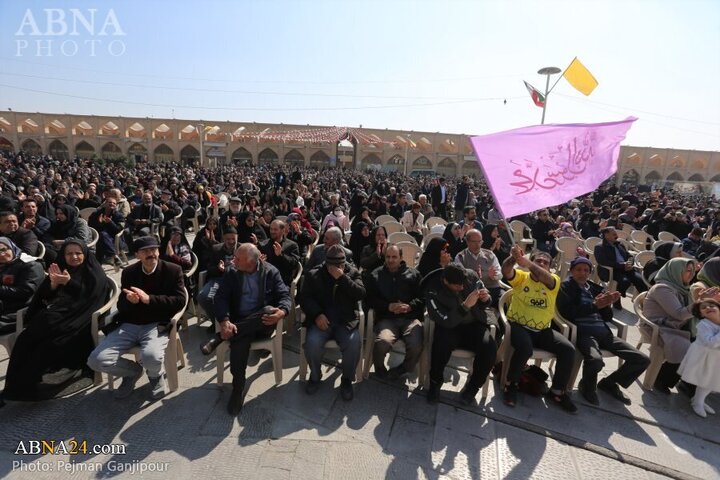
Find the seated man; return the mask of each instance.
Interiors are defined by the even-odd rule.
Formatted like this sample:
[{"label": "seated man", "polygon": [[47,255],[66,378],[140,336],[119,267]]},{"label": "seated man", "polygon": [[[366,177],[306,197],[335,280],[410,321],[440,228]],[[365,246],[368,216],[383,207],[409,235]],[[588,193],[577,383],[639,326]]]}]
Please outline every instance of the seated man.
[{"label": "seated man", "polygon": [[[120,399],[128,397],[145,369],[148,375],[152,399],[158,399],[166,394],[166,383],[163,370],[165,352],[168,342],[169,325],[171,318],[185,305],[184,282],[182,270],[179,266],[159,259],[159,245],[155,237],[147,236],[135,240],[134,250],[139,261],[123,270],[121,278],[122,293],[117,304],[118,311],[113,323],[116,328],[97,346],[88,359],[88,364],[93,370],[107,373],[117,377],[122,377],[122,383],[114,393],[115,398]],[[121,356],[134,347],[140,347],[141,364]]]},{"label": "seated man", "polygon": [[[532,355],[534,347],[556,354],[557,359],[551,387],[546,396],[553,403],[572,413],[578,410],[566,392],[575,357],[575,347],[559,332],[554,330],[551,325],[555,312],[555,304],[560,285],[560,278],[550,272],[551,257],[549,253],[538,250],[533,251],[529,260],[524,257],[522,248],[515,244],[511,250],[511,255],[503,262],[502,273],[512,287],[513,293],[507,316],[510,324],[511,344],[514,349],[507,372],[507,382],[504,388],[504,404],[514,407],[517,401],[518,383],[523,369]],[[527,271],[513,268],[516,263]]]},{"label": "seated man", "polygon": [[[238,244],[238,235],[235,227],[227,226],[222,236],[223,242],[213,246],[210,252],[209,257],[205,282],[202,289],[198,295],[198,303],[208,316],[213,319],[215,314],[214,299],[220,284],[220,280],[224,276],[225,272],[233,268],[233,260]],[[202,350],[204,354],[210,354],[214,347],[209,351]]]},{"label": "seated man", "polygon": [[160,199],[157,203],[163,215],[162,225],[166,228],[173,226],[181,227],[180,221],[177,225],[175,222],[175,218],[183,212],[180,206],[172,197],[172,193],[168,190],[163,190],[160,195]]},{"label": "seated man", "polygon": [[109,258],[117,267],[122,264],[115,249],[115,237],[119,232],[123,230],[124,219],[117,206],[117,201],[113,196],[108,196],[103,204],[94,212],[90,216],[87,223],[98,232],[99,238],[96,247],[96,256],[101,263]]},{"label": "seated man", "polygon": [[244,243],[236,250],[233,259],[234,269],[227,269],[221,280],[215,299],[215,316],[219,323],[221,339],[230,341],[230,367],[233,378],[233,389],[227,407],[228,413],[234,416],[240,413],[243,405],[243,394],[246,378],[246,369],[252,341],[270,337],[277,323],[287,315],[291,307],[289,290],[282,280],[279,271],[273,266],[260,260],[260,252],[254,244]]},{"label": "seated man", "polygon": [[376,375],[385,376],[389,373],[385,366],[385,358],[394,343],[401,338],[405,344],[405,361],[390,370],[390,374],[394,379],[414,370],[423,349],[423,333],[422,318],[424,310],[424,302],[420,295],[421,276],[416,269],[408,267],[402,259],[402,251],[393,244],[385,249],[385,264],[370,273],[366,278],[367,300],[368,307],[374,310],[374,327],[376,336],[373,352],[373,359]]},{"label": "seated man", "polygon": [[461,394],[462,402],[468,405],[474,403],[477,392],[484,383],[495,363],[497,351],[495,342],[491,337],[485,309],[491,305],[490,293],[474,273],[455,263],[450,263],[442,270],[441,283],[437,289],[428,290],[426,302],[430,319],[436,323],[433,340],[430,371],[430,387],[427,398],[430,403],[438,403],[443,379],[443,372],[454,350],[459,348],[471,350],[475,353],[472,372]]},{"label": "seated man", "polygon": [[342,246],[343,233],[341,229],[337,227],[330,227],[325,233],[323,239],[324,243],[315,247],[312,252],[305,266],[305,270],[308,271],[322,264],[325,260],[327,250],[332,246],[337,245],[345,252],[345,261],[352,265],[353,263],[352,252],[348,249]]},{"label": "seated man", "polygon": [[307,228],[303,227],[301,224],[301,218],[299,214],[295,213],[289,213],[287,221],[286,238],[295,242],[298,246],[300,258],[300,261],[304,264],[306,260],[306,256],[309,247],[313,244],[316,233],[310,233]]},{"label": "seated man", "polygon": [[30,230],[34,233],[38,240],[43,241],[52,223],[46,218],[38,214],[38,209],[36,199],[29,197],[22,201],[22,211],[18,216],[18,220],[22,228]]},{"label": "seated man", "polygon": [[495,254],[490,250],[482,248],[483,240],[482,232],[475,229],[470,229],[465,235],[466,248],[456,255],[455,262],[476,273],[480,278],[490,293],[492,298],[492,307],[497,308],[499,299],[504,292],[500,286],[501,272],[500,264]]},{"label": "seated man", "polygon": [[[617,283],[617,289],[620,293],[624,297],[630,285],[634,285],[638,292],[643,292],[647,290],[647,286],[643,280],[642,275],[634,270],[634,264],[633,260],[623,245],[618,242],[618,236],[614,227],[606,227],[600,231],[600,235],[603,240],[601,244],[597,245],[594,250],[595,258],[598,264],[611,268],[613,271],[613,278]],[[605,281],[609,281],[609,275],[606,269],[599,269],[598,274],[601,280]],[[617,310],[622,309],[619,300],[614,305]]]},{"label": "seated man", "polygon": [[[648,357],[623,340],[615,336],[606,323],[612,320],[613,315],[611,305],[620,298],[619,292],[608,292],[598,285],[588,280],[593,268],[591,261],[584,257],[576,257],[570,264],[570,277],[563,282],[557,300],[558,310],[566,319],[577,325],[577,348],[584,357],[582,378],[579,384],[578,389],[587,401],[594,405],[599,405],[596,387],[606,392],[626,405],[630,405],[631,401],[620,389],[618,385],[627,388],[645,371],[650,362]],[[598,383],[597,376],[604,366],[601,349],[612,352],[625,361],[621,367]]]},{"label": "seated man", "polygon": [[125,241],[129,248],[133,248],[133,235],[145,236],[157,234],[159,226],[162,222],[164,217],[162,212],[159,206],[153,203],[153,198],[150,192],[146,191],[142,196],[142,203],[134,207],[128,217],[125,232]]},{"label": "seated man", "polygon": [[36,256],[39,252],[39,243],[37,238],[31,230],[21,227],[19,224],[17,216],[12,212],[0,212],[0,235],[7,237],[23,252],[31,256]]},{"label": "seated man", "polygon": [[310,378],[306,386],[306,392],[311,395],[317,392],[321,376],[321,364],[325,343],[333,338],[338,344],[342,353],[342,374],[340,392],[344,401],[351,401],[354,395],[352,385],[361,350],[361,340],[358,328],[358,302],[365,297],[365,289],[359,271],[346,262],[345,249],[336,243],[327,249],[324,261],[319,268],[313,269],[306,274],[299,300],[299,304],[305,314],[305,323],[307,327],[307,335],[304,350],[310,369]]},{"label": "seated man", "polygon": [[284,282],[288,287],[291,284],[294,276],[297,272],[300,265],[300,259],[298,245],[285,237],[286,225],[284,221],[276,219],[271,222],[270,227],[270,238],[261,242],[259,247],[261,252],[266,256],[266,262],[271,264],[277,268],[280,272]]}]

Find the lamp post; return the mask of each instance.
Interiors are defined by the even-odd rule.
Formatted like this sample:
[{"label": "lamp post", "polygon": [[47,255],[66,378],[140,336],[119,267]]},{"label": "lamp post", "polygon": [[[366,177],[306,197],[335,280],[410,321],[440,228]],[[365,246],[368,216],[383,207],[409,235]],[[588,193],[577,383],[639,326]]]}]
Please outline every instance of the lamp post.
[{"label": "lamp post", "polygon": [[408,165],[409,157],[408,159],[410,140],[411,134],[406,134],[407,139],[406,144],[405,160],[404,165],[404,175],[407,175],[408,171]]},{"label": "lamp post", "polygon": [[[542,114],[541,124],[544,124],[546,109],[548,100],[548,96],[551,90],[549,87],[550,76],[561,72],[561,69],[554,67],[545,67],[541,69],[536,72],[541,75],[546,75],[545,101],[544,104]],[[552,86],[554,87],[557,82]]]},{"label": "lamp post", "polygon": [[197,126],[201,127],[199,129],[200,151],[200,167],[202,167],[204,162],[204,147],[203,142],[204,138],[204,131],[205,125],[201,123]]}]

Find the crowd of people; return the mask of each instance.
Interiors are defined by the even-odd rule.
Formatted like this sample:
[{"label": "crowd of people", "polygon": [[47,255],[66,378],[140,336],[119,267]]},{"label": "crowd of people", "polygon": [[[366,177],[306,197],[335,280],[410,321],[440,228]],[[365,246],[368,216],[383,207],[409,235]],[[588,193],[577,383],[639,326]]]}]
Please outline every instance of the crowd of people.
[{"label": "crowd of people", "polygon": [[[668,393],[675,387],[691,395],[693,411],[702,416],[713,411],[704,401],[718,386],[720,272],[719,268],[720,209],[714,196],[683,196],[669,189],[638,192],[638,186],[606,184],[582,198],[513,219],[503,219],[484,181],[471,177],[408,176],[397,172],[244,165],[205,167],[141,163],[130,169],[77,158],[67,161],[8,152],[0,156],[3,179],[0,195],[0,327],[3,333],[17,336],[10,357],[3,400],[39,400],[67,392],[67,386],[101,371],[123,379],[114,396],[128,397],[144,371],[148,374],[153,399],[167,394],[163,365],[171,317],[189,301],[196,301],[208,318],[217,322],[217,334],[201,349],[208,355],[223,341],[229,341],[233,388],[227,410],[235,416],[242,409],[246,367],[252,340],[269,337],[298,304],[307,330],[303,350],[311,370],[305,389],[310,396],[321,388],[321,361],[326,341],[335,340],[342,354],[341,398],[351,402],[358,363],[362,361],[361,311],[374,313],[371,360],[376,376],[399,380],[417,369],[423,354],[429,356],[427,401],[439,401],[445,368],[455,349],[469,350],[474,356],[472,372],[462,392],[461,401],[472,404],[491,371],[505,372],[501,390],[505,404],[515,407],[519,392],[528,392],[526,363],[539,348],[557,357],[550,388],[540,389],[549,403],[574,413],[571,376],[577,354],[585,359],[578,391],[590,404],[599,404],[598,388],[626,405],[631,401],[623,392],[647,369],[650,359],[608,328],[623,295],[644,293],[643,314],[660,328],[666,358],[654,383],[657,392]],[[101,266],[104,262],[123,269],[116,315],[99,345],[92,342],[90,315],[109,300],[110,284]],[[648,240],[666,231],[678,241],[643,246],[655,251],[654,259],[641,270],[617,233],[625,228],[646,232]],[[419,258],[403,258],[405,248],[392,242],[384,219],[391,219],[419,246]],[[581,248],[568,257],[556,247],[559,238],[600,239],[592,252]],[[617,371],[598,381],[603,365],[602,349],[625,360]],[[508,226],[510,220],[521,220],[527,228],[521,233],[537,247],[528,253]],[[405,342],[405,360],[388,369],[388,353],[397,340]],[[574,343],[555,325],[560,316],[578,328]],[[431,352],[424,352],[423,333],[432,321]],[[132,347],[140,347],[140,363],[121,357]],[[125,248],[140,261],[129,265],[122,259]],[[558,276],[562,260],[569,262],[566,279]],[[197,289],[197,272],[206,271],[204,287]],[[25,307],[21,330],[16,313]]]}]

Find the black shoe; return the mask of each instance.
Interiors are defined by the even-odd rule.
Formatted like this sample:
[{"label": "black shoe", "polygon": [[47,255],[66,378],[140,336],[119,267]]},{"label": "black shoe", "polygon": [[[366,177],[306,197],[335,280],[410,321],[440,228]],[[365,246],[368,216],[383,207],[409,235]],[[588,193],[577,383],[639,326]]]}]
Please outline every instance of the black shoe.
[{"label": "black shoe", "polygon": [[351,379],[342,378],[341,380],[340,391],[341,397],[344,401],[348,402],[353,400],[354,395],[352,383]]},{"label": "black shoe", "polygon": [[205,356],[212,354],[216,349],[223,341],[218,334],[206,343],[201,346],[201,351]]},{"label": "black shoe", "polygon": [[435,382],[431,381],[430,384],[427,395],[427,402],[431,404],[438,404],[440,397],[440,392],[442,384],[439,382]]},{"label": "black shoe", "polygon": [[511,407],[515,407],[517,402],[518,389],[518,385],[516,383],[512,383],[504,386],[503,396],[503,400],[504,404]]},{"label": "black shoe", "polygon": [[578,389],[584,398],[591,404],[597,406],[600,404],[596,389],[586,385],[584,379],[581,379],[578,385]]},{"label": "black shoe", "polygon": [[261,349],[263,350],[259,350],[258,353],[259,358],[263,359],[269,357],[271,352],[269,350]]},{"label": "black shoe", "polygon": [[476,395],[479,389],[471,388],[466,388],[460,393],[460,400],[462,404],[469,406],[475,405],[476,401]]},{"label": "black shoe", "polygon": [[676,389],[680,392],[686,395],[687,397],[692,399],[695,396],[696,386],[682,380],[676,385]]},{"label": "black shoe", "polygon": [[314,395],[318,391],[320,386],[320,382],[318,381],[309,380],[306,384],[305,390],[308,395]]},{"label": "black shoe", "polygon": [[388,371],[388,377],[391,379],[398,379],[408,374],[409,373],[402,364],[392,368]]},{"label": "black shoe", "polygon": [[659,393],[662,393],[666,395],[670,395],[671,391],[669,387],[663,383],[656,381],[653,386],[653,390]]},{"label": "black shoe", "polygon": [[617,300],[617,301],[613,303],[613,307],[618,311],[623,310],[623,308],[620,300]]},{"label": "black shoe", "polygon": [[621,391],[619,386],[617,383],[610,381],[606,378],[605,378],[598,382],[597,387],[601,390],[607,393],[617,400],[627,405],[631,405],[631,400]]},{"label": "black shoe", "polygon": [[233,416],[237,416],[241,412],[243,405],[243,394],[242,390],[237,389],[233,388],[227,407],[228,413]]},{"label": "black shoe", "polygon": [[546,399],[552,403],[560,407],[569,413],[573,413],[577,412],[577,407],[572,401],[567,393],[557,394],[553,393],[551,389],[545,395]]}]

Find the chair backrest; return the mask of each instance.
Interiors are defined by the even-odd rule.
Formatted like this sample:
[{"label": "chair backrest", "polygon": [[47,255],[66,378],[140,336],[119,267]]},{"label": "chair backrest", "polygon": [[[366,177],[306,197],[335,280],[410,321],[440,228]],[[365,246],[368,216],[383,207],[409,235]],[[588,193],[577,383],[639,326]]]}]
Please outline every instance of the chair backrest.
[{"label": "chair backrest", "polygon": [[35,258],[39,260],[43,259],[45,255],[46,251],[46,248],[43,242],[38,241],[38,252]]},{"label": "chair backrest", "polygon": [[618,239],[629,240],[630,236],[629,232],[628,232],[625,230],[616,229],[615,231],[616,231],[618,238]]},{"label": "chair backrest", "polygon": [[95,212],[97,208],[85,208],[80,210],[79,212],[79,216],[85,220],[88,221],[91,214]]},{"label": "chair backrest", "polygon": [[288,217],[285,215],[281,215],[277,216],[273,219],[285,221],[286,222]]},{"label": "chair backrest", "polygon": [[564,260],[571,260],[577,256],[576,252],[577,248],[583,246],[583,241],[572,237],[562,237],[558,238],[555,245],[557,250],[562,254]]},{"label": "chair backrest", "polygon": [[437,225],[441,225],[446,226],[448,222],[444,219],[440,217],[434,216],[429,218],[428,218],[425,223],[426,228],[430,229],[434,226]]},{"label": "chair backrest", "polygon": [[192,277],[195,273],[197,269],[199,264],[199,260],[196,254],[192,251],[190,252],[192,261],[192,265],[190,269],[184,272],[185,277],[188,278]]},{"label": "chair backrest", "polygon": [[590,253],[594,253],[595,247],[600,244],[602,243],[602,239],[598,237],[590,237],[585,240],[585,250]]},{"label": "chair backrest", "polygon": [[635,255],[635,263],[638,267],[643,268],[650,261],[654,259],[656,255],[654,251],[644,250],[646,251],[642,251]]},{"label": "chair backrest", "polygon": [[375,221],[376,225],[384,225],[389,222],[397,222],[397,221],[394,216],[388,215],[381,215],[377,217]]},{"label": "chair backrest", "polygon": [[99,233],[94,228],[90,227],[88,227],[91,235],[91,241],[87,244],[88,248],[94,248],[96,245],[99,239]]},{"label": "chair backrest", "polygon": [[429,233],[424,236],[421,244],[421,248],[424,250],[427,246],[432,238],[442,238],[442,233]]},{"label": "chair backrest", "polygon": [[402,259],[406,263],[408,267],[415,268],[419,262],[419,258],[423,251],[419,245],[413,240],[412,241],[400,242],[395,245],[402,251]]},{"label": "chair backrest", "polygon": [[642,230],[633,230],[630,235],[630,237],[633,242],[640,243],[644,244],[649,241],[651,242],[654,241],[653,237],[644,231]]},{"label": "chair backrest", "polygon": [[526,230],[530,230],[528,225],[523,222],[519,220],[514,220],[510,222],[510,227],[514,236],[515,236],[515,241],[525,238]]},{"label": "chair backrest", "polygon": [[634,244],[632,244],[629,240],[620,238],[619,237],[618,242],[624,246],[628,252],[632,254],[632,253],[637,251],[637,250]]},{"label": "chair backrest", "polygon": [[653,251],[657,250],[658,247],[664,244],[670,243],[674,243],[671,241],[662,240],[658,240],[654,242],[653,243],[651,247]]},{"label": "chair backrest", "polygon": [[629,236],[634,230],[634,229],[632,225],[625,223],[622,226],[622,231],[626,231]]},{"label": "chair backrest", "polygon": [[388,243],[396,244],[402,242],[415,242],[414,237],[407,233],[403,232],[394,232],[388,235]]},{"label": "chair backrest", "polygon": [[96,347],[98,344],[98,339],[99,321],[102,316],[110,311],[116,304],[119,298],[121,291],[118,284],[114,279],[107,277],[110,281],[110,291],[108,301],[91,315],[91,334],[93,338],[94,344]]},{"label": "chair backrest", "polygon": [[398,222],[393,220],[394,221],[389,221],[383,224],[388,234],[389,235],[395,232],[405,232],[405,229],[403,225]]},{"label": "chair backrest", "polygon": [[658,239],[661,240],[668,242],[681,242],[681,241],[678,237],[671,233],[666,231],[660,231],[658,235]]}]

